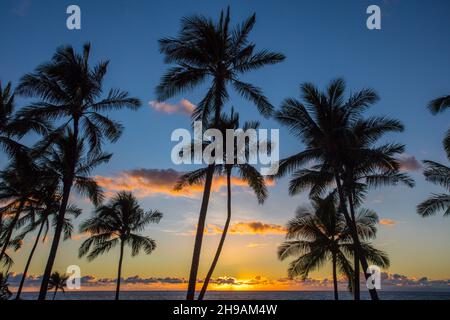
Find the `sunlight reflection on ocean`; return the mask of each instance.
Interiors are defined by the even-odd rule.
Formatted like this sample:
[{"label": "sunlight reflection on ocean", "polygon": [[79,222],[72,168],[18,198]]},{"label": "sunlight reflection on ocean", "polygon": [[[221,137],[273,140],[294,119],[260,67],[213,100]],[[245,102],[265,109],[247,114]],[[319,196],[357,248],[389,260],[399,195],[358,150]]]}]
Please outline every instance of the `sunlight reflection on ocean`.
[{"label": "sunlight reflection on ocean", "polygon": [[[206,294],[205,298],[212,300],[329,300],[333,299],[333,293],[329,291],[240,291],[211,291]],[[382,300],[450,300],[450,292],[446,291],[440,292],[414,291],[387,291],[379,293]],[[121,300],[185,300],[185,291],[124,291],[120,293]],[[114,292],[110,291],[66,291],[66,293],[58,293],[55,300],[110,300],[114,299]],[[33,292],[22,293],[22,299],[37,299],[37,293]],[[348,292],[340,292],[339,299],[348,300],[352,298]],[[369,300],[369,295],[362,292],[362,299]],[[49,293],[48,298],[53,298],[53,293]]]}]

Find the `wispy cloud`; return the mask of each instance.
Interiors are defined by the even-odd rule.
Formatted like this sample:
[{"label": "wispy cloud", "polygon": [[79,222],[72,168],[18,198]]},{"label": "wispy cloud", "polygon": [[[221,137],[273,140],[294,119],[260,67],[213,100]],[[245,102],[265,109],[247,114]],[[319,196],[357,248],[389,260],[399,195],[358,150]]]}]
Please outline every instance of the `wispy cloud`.
[{"label": "wispy cloud", "polygon": [[149,102],[149,106],[155,110],[161,112],[169,114],[174,114],[174,113],[191,115],[195,109],[196,107],[195,105],[186,99],[182,99],[179,103],[175,104],[165,103],[167,102],[151,101]]},{"label": "wispy cloud", "polygon": [[[266,223],[259,221],[244,221],[232,223],[229,229],[228,233],[236,235],[278,235],[286,233],[286,229],[284,226],[276,224]],[[204,232],[208,235],[222,234],[223,228],[220,226],[213,224],[208,224]]]},{"label": "wispy cloud", "polygon": [[394,226],[398,223],[397,222],[391,219],[390,219],[384,218],[386,219],[381,219],[379,222],[380,225],[390,226]]}]

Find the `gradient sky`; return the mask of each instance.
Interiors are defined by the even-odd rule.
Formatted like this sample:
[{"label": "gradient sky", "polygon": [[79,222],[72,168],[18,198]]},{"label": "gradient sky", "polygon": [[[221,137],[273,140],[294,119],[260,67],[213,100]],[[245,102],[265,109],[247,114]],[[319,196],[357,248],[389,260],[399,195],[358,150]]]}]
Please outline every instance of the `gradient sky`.
[{"label": "gradient sky", "polygon": [[[406,144],[406,157],[413,165],[424,159],[447,163],[441,142],[449,124],[449,112],[433,117],[425,107],[428,101],[450,91],[450,3],[445,0],[423,1],[205,1],[70,1],[2,0],[0,4],[0,25],[2,44],[0,51],[0,78],[2,82],[12,81],[15,86],[22,75],[33,70],[39,64],[49,60],[58,46],[68,43],[80,51],[83,42],[92,42],[92,61],[111,60],[104,87],[119,87],[142,99],[144,105],[138,112],[122,111],[111,114],[112,118],[121,121],[126,129],[121,139],[114,145],[106,145],[105,149],[114,153],[113,160],[94,171],[108,192],[125,185],[137,193],[144,208],[157,208],[165,214],[159,225],[152,226],[145,232],[158,241],[158,248],[151,256],[125,257],[124,276],[159,277],[187,277],[193,246],[193,233],[198,215],[201,192],[196,188],[189,194],[174,195],[166,183],[155,180],[155,169],[188,170],[192,167],[172,165],[170,133],[177,128],[190,128],[190,117],[182,112],[169,114],[150,107],[149,102],[155,100],[154,89],[167,66],[158,50],[157,39],[176,35],[183,15],[202,14],[216,18],[221,10],[231,5],[233,23],[240,22],[255,11],[258,20],[250,38],[258,47],[282,52],[288,57],[283,64],[267,67],[243,78],[261,87],[277,108],[285,97],[298,97],[300,83],[307,81],[323,87],[333,78],[344,77],[351,91],[371,86],[381,95],[381,101],[367,114],[388,116],[402,120],[406,127],[406,131],[386,138]],[[416,214],[414,207],[430,193],[441,190],[423,180],[421,169],[409,170],[417,185],[413,190],[405,187],[387,188],[371,191],[364,206],[374,209],[387,224],[380,225],[376,245],[390,254],[391,266],[387,272],[413,278],[450,279],[450,220],[439,215],[425,219]],[[307,203],[306,194],[290,198],[287,191],[288,179],[284,179],[269,187],[270,195],[264,206],[258,206],[256,199],[245,186],[236,186],[233,190],[233,223],[242,222],[228,238],[215,275],[246,279],[260,278],[273,280],[286,277],[287,262],[279,262],[276,257],[276,246],[284,239],[280,229],[294,213],[296,207]],[[115,277],[118,252],[113,251],[91,263],[77,258],[77,249],[83,239],[82,235],[61,245],[55,267],[63,271],[70,264],[80,265],[83,274],[99,277]],[[261,119],[253,105],[232,94],[231,102],[240,113],[243,120],[261,120],[263,128],[280,128],[280,151],[281,158],[302,150],[303,146],[272,120]],[[211,225],[211,232],[205,238],[201,272],[203,276],[219,238],[213,231],[215,225],[221,226],[225,219],[225,190],[219,184],[211,200],[207,223]],[[377,3],[382,9],[382,31],[371,31],[366,28],[366,7]],[[80,5],[82,14],[82,31],[69,31],[66,27],[66,7],[71,4]],[[31,274],[41,275],[48,252],[47,242],[38,252],[30,270]],[[26,239],[24,248],[14,256],[16,263],[12,270],[20,273],[33,239],[31,235]],[[184,99],[196,104],[205,92],[201,88],[166,102],[176,106]],[[86,200],[74,196],[73,200],[85,210],[78,222],[89,216],[92,209]],[[265,223],[265,232],[252,232],[247,222]],[[331,271],[326,267],[311,275],[316,278],[330,277]],[[0,153],[0,167],[4,166],[6,158]],[[25,104],[27,100],[17,99],[18,106]],[[33,142],[35,137],[29,136],[24,141]]]}]

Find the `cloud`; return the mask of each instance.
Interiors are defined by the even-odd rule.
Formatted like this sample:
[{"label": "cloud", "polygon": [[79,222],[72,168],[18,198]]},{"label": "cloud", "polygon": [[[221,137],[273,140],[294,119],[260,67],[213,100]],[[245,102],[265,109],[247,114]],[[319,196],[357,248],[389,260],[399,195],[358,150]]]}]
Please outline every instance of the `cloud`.
[{"label": "cloud", "polygon": [[[332,290],[333,286],[332,277],[319,279],[318,278],[296,279],[285,278],[273,279],[269,279],[259,275],[247,278],[239,278],[227,275],[210,279],[210,289],[223,289],[227,290],[235,288],[237,289],[258,290]],[[382,290],[389,291],[425,290],[428,291],[450,291],[450,279],[435,280],[431,280],[426,277],[413,278],[402,274],[381,272],[381,282]],[[182,277],[144,277],[137,275],[121,279],[124,290],[159,290],[163,289],[172,290],[184,290],[188,282],[186,278]],[[81,278],[81,290],[87,291],[91,290],[114,290],[116,282],[116,278],[103,278],[92,275],[86,275]],[[26,280],[25,285],[25,291],[34,291],[38,290],[43,276],[29,275]],[[17,288],[23,274],[11,273],[8,281],[10,286],[13,291]],[[338,283],[340,290],[347,290],[348,281],[345,277],[339,276]],[[364,277],[361,275],[361,286],[364,287],[365,283]],[[203,283],[204,279],[198,279],[197,283]]]},{"label": "cloud", "polygon": [[[174,197],[186,197],[195,198],[200,196],[204,189],[202,184],[194,185],[179,191],[173,189],[178,180],[184,172],[179,172],[172,169],[134,169],[120,172],[118,175],[111,177],[95,175],[95,179],[99,185],[107,191],[107,196],[110,196],[114,193],[120,191],[131,191],[135,193],[138,198],[159,195],[164,195]],[[213,179],[212,191],[217,192],[227,185],[226,178],[221,176]],[[233,176],[231,180],[233,187],[248,188],[248,184],[243,180]],[[268,186],[274,185],[274,181],[267,181]]]},{"label": "cloud", "polygon": [[268,246],[270,244],[266,243],[249,243],[245,246],[248,248],[264,248]]},{"label": "cloud", "polygon": [[[257,235],[255,234],[264,235],[277,235],[286,233],[286,227],[276,224],[265,223],[260,221],[246,221],[244,222],[238,222],[231,224],[228,233],[238,235]],[[222,234],[223,228],[217,225],[212,224],[208,224],[206,228],[205,233],[210,235],[217,234]]]},{"label": "cloud", "polygon": [[195,105],[186,99],[182,99],[178,104],[171,104],[164,102],[154,101],[150,101],[149,104],[150,107],[157,111],[169,114],[175,114],[173,113],[191,115],[195,109],[196,107]]},{"label": "cloud", "polygon": [[398,159],[398,161],[400,165],[400,170],[405,171],[418,171],[422,169],[422,165],[421,164],[415,157],[416,156],[411,156],[406,154],[402,154]]},{"label": "cloud", "polygon": [[[450,279],[438,280],[430,280],[426,277],[415,278],[406,276],[401,274],[382,272],[381,275],[381,286],[382,290],[390,291],[415,290],[421,289],[430,290],[450,290]],[[317,279],[313,278],[308,278],[304,280],[298,279],[280,278],[276,282],[290,288],[300,285],[302,289],[319,290],[329,290],[332,288],[333,284],[332,278]],[[341,289],[346,289],[349,281],[344,277],[338,277],[338,284]],[[361,287],[364,288],[366,282],[363,275],[361,275]]]},{"label": "cloud", "polygon": [[392,226],[396,225],[397,222],[391,219],[382,219],[379,221],[380,225]]}]

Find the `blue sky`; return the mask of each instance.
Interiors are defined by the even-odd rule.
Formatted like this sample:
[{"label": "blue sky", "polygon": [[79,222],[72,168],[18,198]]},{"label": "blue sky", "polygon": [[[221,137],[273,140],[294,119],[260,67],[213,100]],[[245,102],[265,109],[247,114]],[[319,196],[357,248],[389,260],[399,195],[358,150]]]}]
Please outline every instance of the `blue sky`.
[{"label": "blue sky", "polygon": [[[124,170],[141,168],[187,170],[171,164],[170,151],[174,144],[170,142],[170,133],[177,128],[190,128],[190,118],[182,114],[166,114],[150,108],[147,102],[155,100],[154,89],[167,66],[158,50],[157,39],[176,35],[181,17],[193,14],[202,14],[216,18],[222,9],[231,6],[232,22],[238,23],[256,11],[257,22],[250,39],[259,47],[282,52],[288,57],[282,64],[267,67],[243,78],[261,87],[277,108],[286,97],[298,97],[300,83],[308,81],[323,87],[333,78],[344,77],[350,90],[372,87],[381,95],[381,101],[367,114],[384,115],[402,120],[406,131],[386,138],[405,144],[407,156],[447,163],[441,141],[449,125],[449,112],[433,117],[425,107],[431,99],[450,92],[450,4],[447,0],[421,1],[200,1],[67,1],[3,0],[0,4],[0,25],[2,44],[0,51],[0,78],[2,82],[11,81],[16,85],[22,75],[33,70],[37,65],[50,59],[58,45],[69,44],[78,49],[87,41],[92,43],[92,61],[111,60],[104,88],[118,87],[126,90],[143,101],[143,107],[138,112],[122,111],[110,115],[125,124],[124,136],[116,143],[105,148],[115,154],[110,163],[97,169],[94,174],[106,177],[119,177]],[[391,272],[402,273],[415,277],[450,278],[450,256],[448,248],[450,241],[450,221],[440,216],[424,219],[415,214],[415,206],[438,188],[424,181],[420,171],[412,171],[417,184],[413,190],[403,187],[387,188],[371,192],[365,206],[377,211],[381,218],[395,220],[395,226],[380,226],[377,244],[390,254],[392,262]],[[137,258],[125,273],[187,276],[193,237],[179,235],[193,229],[199,208],[199,198],[176,198],[162,194],[150,194],[139,199],[145,207],[158,208],[166,214],[161,224],[148,231],[161,245],[152,257]],[[275,254],[276,245],[283,239],[280,235],[236,235],[229,238],[229,250],[223,254],[232,256],[231,248],[245,254],[248,250],[251,258],[236,262],[231,258],[218,266],[218,274],[234,276],[262,273],[273,278],[285,275],[286,263],[277,262]],[[238,221],[254,220],[283,225],[294,213],[295,207],[306,202],[305,194],[292,198],[287,195],[287,178],[270,188],[270,200],[262,207],[257,205],[255,198],[248,192],[236,192],[234,219]],[[279,128],[279,124],[272,120],[262,119],[251,104],[232,94],[230,100],[244,120],[262,120],[262,128]],[[75,3],[81,7],[82,30],[70,31],[65,27],[66,7]],[[380,5],[382,13],[382,30],[371,31],[366,28],[366,7],[372,4]],[[280,128],[280,150],[282,158],[302,149],[302,145],[287,133],[286,128]],[[115,267],[102,270],[101,261],[115,262],[116,256],[112,254],[89,264],[81,262],[88,273],[109,276],[114,274]],[[210,222],[223,224],[225,203],[219,191],[211,203]],[[61,268],[74,260],[79,241],[63,245],[57,264]],[[174,104],[184,98],[196,104],[205,90],[200,89],[167,101]],[[217,236],[206,241],[206,253],[212,252]],[[260,242],[265,248],[251,251],[245,245]],[[79,204],[86,209],[85,217],[89,214],[90,206],[80,199]],[[37,275],[43,265],[36,262],[32,268]],[[141,260],[156,264],[150,271]],[[174,255],[174,244],[178,244],[182,253]],[[5,157],[0,153],[0,166],[4,165]],[[18,107],[28,102],[18,98]],[[325,270],[318,275],[326,276],[330,270]],[[18,272],[22,257],[17,257]],[[45,259],[45,250],[41,251],[41,260]],[[271,265],[267,272],[261,265]],[[34,137],[27,137],[25,141],[33,141]]]}]

